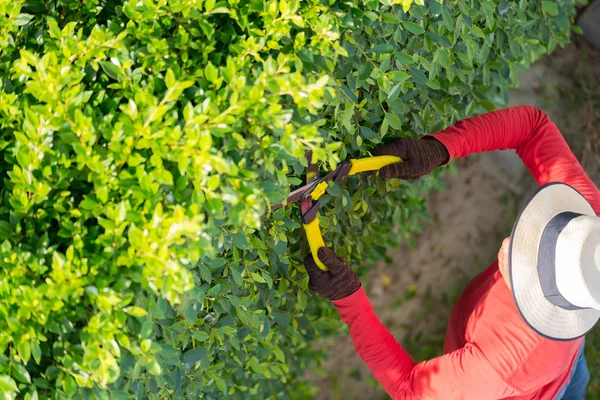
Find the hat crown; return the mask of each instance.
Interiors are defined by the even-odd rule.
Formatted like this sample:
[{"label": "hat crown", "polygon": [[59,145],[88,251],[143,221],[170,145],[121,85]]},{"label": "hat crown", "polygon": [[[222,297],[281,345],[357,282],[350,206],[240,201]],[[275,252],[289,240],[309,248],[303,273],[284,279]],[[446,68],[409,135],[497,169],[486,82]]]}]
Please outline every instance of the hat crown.
[{"label": "hat crown", "polygon": [[561,294],[572,304],[578,307],[600,310],[600,218],[596,216],[580,215],[569,222],[559,236],[556,245],[556,283]]},{"label": "hat crown", "polygon": [[[586,258],[589,258],[589,262],[584,261],[585,265],[589,264],[593,270],[593,273],[600,275],[600,239],[593,248],[591,245],[588,250],[585,252],[589,252],[589,256]],[[600,288],[598,288],[597,291],[600,291]]]}]

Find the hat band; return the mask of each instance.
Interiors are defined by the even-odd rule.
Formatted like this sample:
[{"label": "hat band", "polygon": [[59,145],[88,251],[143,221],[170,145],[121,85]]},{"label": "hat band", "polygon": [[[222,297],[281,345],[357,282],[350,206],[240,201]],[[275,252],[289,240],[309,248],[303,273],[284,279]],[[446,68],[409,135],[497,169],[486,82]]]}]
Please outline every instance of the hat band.
[{"label": "hat band", "polygon": [[557,242],[560,234],[569,222],[575,218],[583,215],[572,212],[563,212],[551,219],[545,227],[540,240],[540,245],[538,253],[538,271],[540,282],[544,296],[549,302],[556,306],[566,310],[579,310],[584,309],[570,303],[560,292],[557,286],[555,259]]}]

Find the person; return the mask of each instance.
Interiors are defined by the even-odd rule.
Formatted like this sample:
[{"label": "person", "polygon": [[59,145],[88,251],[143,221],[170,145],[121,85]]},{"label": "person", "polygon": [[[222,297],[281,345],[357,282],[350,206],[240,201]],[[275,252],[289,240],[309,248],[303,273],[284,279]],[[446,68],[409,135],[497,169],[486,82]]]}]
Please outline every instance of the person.
[{"label": "person", "polygon": [[305,261],[310,290],[331,300],[349,329],[356,351],[389,395],[395,399],[555,399],[568,400],[584,398],[589,375],[583,351],[584,335],[595,326],[600,316],[600,193],[569,148],[557,128],[543,112],[533,107],[521,106],[492,112],[463,120],[446,129],[418,140],[402,139],[376,147],[374,155],[398,155],[404,162],[386,167],[379,172],[385,178],[416,179],[453,159],[477,152],[515,149],[540,187],[521,211],[510,237],[505,240],[495,261],[468,285],[453,309],[445,337],[444,355],[416,364],[378,319],[356,274],[342,259],[325,247],[318,249],[318,258],[330,269],[326,272],[319,269],[310,255]]}]

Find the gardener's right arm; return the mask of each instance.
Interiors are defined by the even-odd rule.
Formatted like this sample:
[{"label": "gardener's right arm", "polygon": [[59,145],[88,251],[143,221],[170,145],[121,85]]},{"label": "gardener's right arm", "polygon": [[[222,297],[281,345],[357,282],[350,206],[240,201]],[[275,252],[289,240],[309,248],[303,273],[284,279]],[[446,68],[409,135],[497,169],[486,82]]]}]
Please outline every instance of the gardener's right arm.
[{"label": "gardener's right arm", "polygon": [[[350,327],[350,335],[358,354],[367,365],[387,393],[394,399],[404,400],[487,399],[498,399],[525,393],[533,387],[539,386],[541,379],[549,382],[556,379],[556,375],[542,374],[541,378],[520,384],[518,389],[509,385],[499,372],[516,359],[525,360],[528,354],[527,349],[531,344],[507,340],[497,341],[481,341],[477,343],[468,343],[460,349],[428,361],[416,364],[377,317],[354,271],[339,257],[324,247],[318,251],[318,258],[330,269],[325,272],[316,267],[313,257],[309,255],[305,261],[306,270],[310,277],[309,286],[311,290],[331,300],[338,310],[342,319]],[[559,357],[558,361],[568,365],[568,360],[562,360],[559,352],[551,352]],[[520,329],[529,329],[525,323]],[[499,365],[493,365],[492,360]]]},{"label": "gardener's right arm", "polygon": [[[462,120],[446,129],[432,134],[420,140],[398,139],[392,143],[378,146],[372,153],[376,155],[386,154],[400,156],[407,161],[405,167],[401,163],[386,167],[380,171],[382,176],[388,178],[415,179],[454,158],[464,157],[472,153],[510,149],[514,149],[527,167],[538,184],[542,185],[551,182],[563,182],[575,188],[590,202],[597,214],[600,214],[600,192],[584,171],[577,159],[571,151],[557,127],[544,112],[534,107],[528,106],[519,106],[488,113]],[[440,145],[443,145],[443,155],[440,155]],[[424,153],[421,149],[427,149]]]}]

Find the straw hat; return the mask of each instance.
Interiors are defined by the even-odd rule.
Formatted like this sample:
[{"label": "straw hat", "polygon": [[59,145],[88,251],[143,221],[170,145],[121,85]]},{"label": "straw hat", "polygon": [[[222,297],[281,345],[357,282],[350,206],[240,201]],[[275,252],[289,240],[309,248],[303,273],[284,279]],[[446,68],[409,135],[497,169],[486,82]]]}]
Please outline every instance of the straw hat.
[{"label": "straw hat", "polygon": [[568,341],[583,336],[593,328],[600,318],[600,220],[589,203],[577,190],[563,183],[550,183],[539,188],[530,199],[519,215],[512,231],[509,249],[509,270],[513,295],[518,309],[528,325],[545,338],[562,341]]}]

